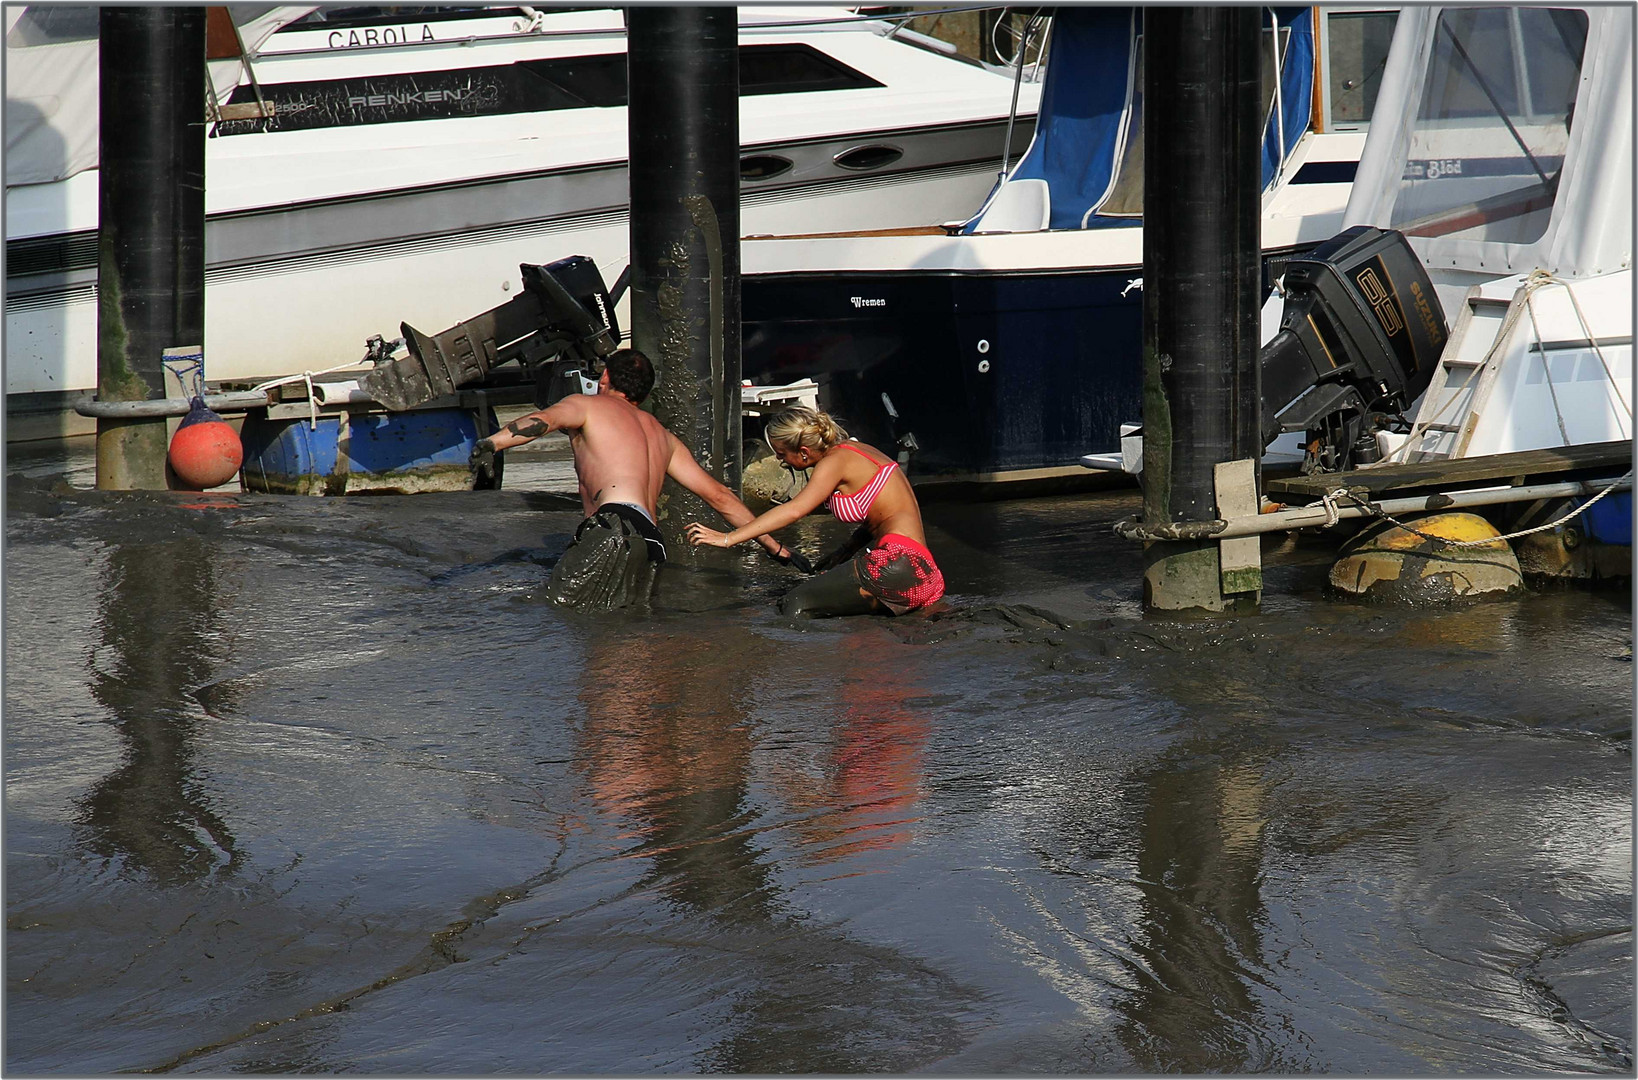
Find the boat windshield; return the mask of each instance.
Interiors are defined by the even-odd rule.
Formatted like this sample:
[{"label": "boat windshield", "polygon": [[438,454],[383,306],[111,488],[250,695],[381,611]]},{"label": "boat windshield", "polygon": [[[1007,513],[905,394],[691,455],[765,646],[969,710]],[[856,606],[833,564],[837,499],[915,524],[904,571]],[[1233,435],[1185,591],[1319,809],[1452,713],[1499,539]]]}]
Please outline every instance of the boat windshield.
[{"label": "boat windshield", "polygon": [[1450,236],[1489,242],[1532,243],[1547,229],[1568,142],[1587,35],[1587,15],[1581,11],[1527,7],[1447,8],[1441,13],[1391,220],[1392,226],[1412,236]]},{"label": "boat windshield", "polygon": [[99,32],[100,9],[96,6],[68,5],[44,5],[34,4],[26,9],[7,33],[6,48],[14,48],[60,44],[67,42],[96,40]]}]

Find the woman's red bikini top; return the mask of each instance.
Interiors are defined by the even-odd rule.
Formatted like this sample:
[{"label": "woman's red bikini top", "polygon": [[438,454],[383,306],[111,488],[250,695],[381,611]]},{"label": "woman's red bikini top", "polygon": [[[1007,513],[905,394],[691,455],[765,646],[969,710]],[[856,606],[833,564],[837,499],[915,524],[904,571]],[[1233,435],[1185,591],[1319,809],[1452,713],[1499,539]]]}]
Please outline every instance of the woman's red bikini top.
[{"label": "woman's red bikini top", "polygon": [[[847,522],[862,522],[866,520],[868,513],[876,498],[897,467],[897,462],[889,461],[881,465],[868,483],[852,495],[842,495],[839,491],[832,494],[828,502],[832,514],[839,520]],[[873,461],[868,454],[849,443],[840,443],[845,447]]]}]

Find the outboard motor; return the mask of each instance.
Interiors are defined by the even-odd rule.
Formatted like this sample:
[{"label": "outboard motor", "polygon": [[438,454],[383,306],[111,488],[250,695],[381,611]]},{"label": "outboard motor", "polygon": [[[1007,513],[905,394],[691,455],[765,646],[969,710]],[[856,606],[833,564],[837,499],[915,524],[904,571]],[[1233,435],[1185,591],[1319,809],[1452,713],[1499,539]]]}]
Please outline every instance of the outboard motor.
[{"label": "outboard motor", "polygon": [[1307,432],[1304,473],[1341,470],[1378,460],[1377,430],[1409,430],[1402,412],[1427,389],[1448,336],[1445,314],[1423,267],[1401,232],[1357,225],[1283,265],[1285,301],[1280,331],[1260,352],[1263,443],[1268,446],[1281,432]]},{"label": "outboard motor", "polygon": [[581,392],[584,381],[598,374],[599,361],[617,348],[621,338],[611,297],[594,262],[585,256],[571,256],[546,265],[520,265],[524,291],[512,300],[431,337],[404,323],[400,325],[409,356],[379,364],[359,379],[360,388],[390,410],[405,410],[487,379],[494,367],[516,359],[535,378],[537,407],[546,407],[570,393]]}]

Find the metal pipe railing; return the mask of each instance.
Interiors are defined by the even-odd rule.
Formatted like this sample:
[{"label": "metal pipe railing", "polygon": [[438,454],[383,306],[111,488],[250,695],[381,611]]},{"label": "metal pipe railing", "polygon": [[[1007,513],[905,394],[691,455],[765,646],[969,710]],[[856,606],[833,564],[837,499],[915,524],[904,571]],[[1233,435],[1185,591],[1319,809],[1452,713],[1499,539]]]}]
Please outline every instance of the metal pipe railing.
[{"label": "metal pipe railing", "polygon": [[1127,518],[1114,524],[1114,532],[1125,539],[1143,541],[1168,540],[1220,540],[1302,528],[1330,526],[1341,520],[1371,516],[1440,511],[1460,508],[1599,494],[1606,486],[1615,491],[1630,490],[1633,484],[1629,476],[1613,482],[1570,481],[1514,487],[1483,489],[1375,501],[1366,506],[1323,503],[1259,514],[1254,517],[1171,523],[1153,526]]},{"label": "metal pipe railing", "polygon": [[[79,415],[98,418],[131,419],[184,416],[191,410],[194,398],[147,399],[126,401],[100,401],[88,395],[74,400],[73,409]],[[271,403],[267,392],[250,392],[246,391],[202,395],[206,406],[216,412],[241,412],[249,409],[266,407]]]}]

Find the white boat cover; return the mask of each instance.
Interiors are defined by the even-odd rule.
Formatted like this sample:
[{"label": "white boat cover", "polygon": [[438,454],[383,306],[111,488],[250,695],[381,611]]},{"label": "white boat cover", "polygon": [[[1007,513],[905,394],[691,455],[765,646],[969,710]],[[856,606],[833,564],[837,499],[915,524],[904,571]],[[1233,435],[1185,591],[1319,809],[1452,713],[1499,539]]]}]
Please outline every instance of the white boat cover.
[{"label": "white boat cover", "polygon": [[[6,186],[57,182],[98,165],[99,69],[98,6],[45,4],[6,7],[4,137]],[[314,10],[315,6],[276,6],[264,5],[227,5],[246,51],[252,53],[276,29]],[[218,100],[225,100],[245,75],[242,56],[209,62],[209,77]]]},{"label": "white boat cover", "polygon": [[[1546,227],[1531,238],[1534,226],[1509,240],[1505,228],[1461,228],[1425,236],[1401,223],[1408,213],[1395,207],[1415,187],[1439,180],[1429,166],[1446,168],[1452,189],[1463,183],[1462,166],[1494,163],[1510,152],[1509,140],[1528,138],[1526,109],[1513,117],[1513,131],[1486,117],[1487,128],[1469,121],[1466,126],[1484,148],[1467,160],[1430,161],[1429,145],[1459,146],[1451,136],[1467,118],[1427,121],[1427,117],[1449,102],[1451,82],[1434,88],[1428,71],[1440,72],[1440,65],[1429,61],[1441,44],[1440,19],[1449,13],[1472,19],[1475,12],[1512,9],[1405,7],[1400,14],[1368,137],[1345,216],[1345,223],[1404,228],[1426,265],[1504,276],[1540,267],[1566,278],[1593,276],[1631,267],[1633,226],[1633,7],[1624,5],[1553,8],[1520,8],[1518,18],[1551,19],[1554,12],[1585,12],[1585,43],[1577,82],[1570,97],[1569,120],[1559,114],[1555,133],[1559,141],[1537,155],[1563,155]],[[1563,38],[1547,23],[1540,34],[1520,36],[1539,45],[1537,55],[1549,61],[1538,77],[1547,84],[1564,65],[1549,54]],[[1507,75],[1480,63],[1494,81],[1505,82]],[[1469,166],[1466,178],[1496,179]],[[1467,208],[1476,210],[1489,200],[1480,198]],[[1423,99],[1446,94],[1425,108]]]}]

